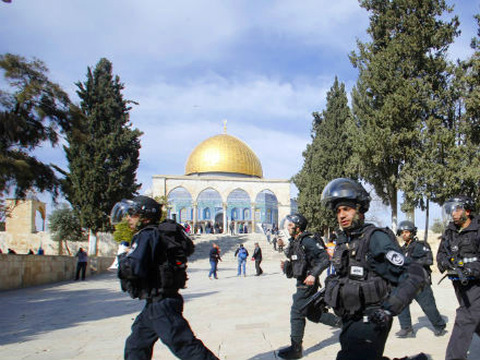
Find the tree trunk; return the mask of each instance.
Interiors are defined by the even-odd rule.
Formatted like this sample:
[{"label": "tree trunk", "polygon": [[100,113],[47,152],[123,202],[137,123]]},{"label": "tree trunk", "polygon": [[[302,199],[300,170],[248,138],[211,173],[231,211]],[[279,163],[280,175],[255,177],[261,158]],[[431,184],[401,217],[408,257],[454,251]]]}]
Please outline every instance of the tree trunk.
[{"label": "tree trunk", "polygon": [[89,231],[89,245],[88,254],[91,256],[96,256],[98,251],[97,242],[97,238],[96,233],[94,233],[90,228]]},{"label": "tree trunk", "polygon": [[426,208],[425,223],[425,227],[424,240],[426,243],[428,239],[429,223],[429,200],[427,197],[426,204]]},{"label": "tree trunk", "polygon": [[391,226],[390,226],[393,232],[396,233],[397,228],[398,214],[398,197],[396,189],[394,190],[396,191],[392,191],[391,201],[391,207],[392,211],[391,218]]}]

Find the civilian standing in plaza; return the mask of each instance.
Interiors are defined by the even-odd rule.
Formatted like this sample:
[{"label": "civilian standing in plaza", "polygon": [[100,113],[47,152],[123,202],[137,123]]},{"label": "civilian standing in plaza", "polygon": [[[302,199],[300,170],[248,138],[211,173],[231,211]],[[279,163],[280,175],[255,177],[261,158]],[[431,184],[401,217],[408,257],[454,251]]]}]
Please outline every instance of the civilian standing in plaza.
[{"label": "civilian standing in plaza", "polygon": [[[413,261],[418,263],[423,266],[428,274],[428,280],[422,291],[415,296],[415,299],[428,318],[434,328],[434,336],[443,336],[446,332],[445,330],[446,324],[439,312],[437,308],[433,292],[431,286],[431,269],[430,267],[433,263],[433,255],[429,245],[425,242],[419,240],[416,236],[417,229],[411,221],[406,220],[399,223],[397,231],[397,236],[401,236],[404,242],[402,249],[405,256]],[[413,329],[409,305],[397,316],[402,329],[395,335],[400,338],[415,337],[415,333]]]},{"label": "civilian standing in plaza", "polygon": [[80,247],[76,255],[77,259],[77,263],[75,280],[79,280],[80,273],[81,271],[81,276],[82,280],[85,280],[85,276],[87,265],[88,260],[88,256],[86,252]]},{"label": "civilian standing in plaza", "polygon": [[209,253],[209,258],[211,269],[210,267],[209,275],[208,275],[211,280],[212,276],[216,279],[218,279],[217,272],[218,266],[218,262],[221,261],[220,250],[220,249],[217,244],[213,243]]},{"label": "civilian standing in plaza", "polygon": [[240,244],[236,251],[235,250],[234,256],[237,257],[238,263],[238,267],[237,276],[241,275],[243,270],[243,276],[246,276],[246,261],[249,255],[248,251],[247,250],[244,246],[243,244]]},{"label": "civilian standing in plaza", "polygon": [[264,273],[260,265],[262,261],[262,251],[257,241],[255,244],[255,248],[252,256],[252,260],[256,261],[255,262],[256,276],[259,276]]},{"label": "civilian standing in plaza", "polygon": [[468,353],[474,334],[480,335],[480,218],[473,215],[475,204],[469,196],[459,195],[448,200],[443,206],[443,213],[449,222],[443,234],[437,255],[437,264],[441,273],[446,272],[452,283],[459,305],[456,311],[455,323],[447,347],[445,360],[467,359]]}]

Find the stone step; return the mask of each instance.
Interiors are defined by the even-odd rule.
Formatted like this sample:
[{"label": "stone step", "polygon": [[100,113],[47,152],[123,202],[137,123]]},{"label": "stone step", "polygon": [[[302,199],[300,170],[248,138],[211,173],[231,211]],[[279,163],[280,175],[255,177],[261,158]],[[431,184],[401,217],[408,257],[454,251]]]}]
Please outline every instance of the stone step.
[{"label": "stone step", "polygon": [[221,253],[222,261],[227,262],[236,262],[237,260],[234,254],[240,244],[243,244],[248,251],[250,256],[252,255],[255,247],[255,242],[258,242],[262,250],[262,256],[264,260],[279,260],[284,258],[284,254],[274,250],[272,244],[268,243],[266,236],[264,234],[253,233],[249,234],[234,235],[212,234],[193,235],[192,238],[196,246],[194,254],[189,259],[189,261],[194,261],[202,259],[208,259],[210,250],[214,242],[221,248]]}]

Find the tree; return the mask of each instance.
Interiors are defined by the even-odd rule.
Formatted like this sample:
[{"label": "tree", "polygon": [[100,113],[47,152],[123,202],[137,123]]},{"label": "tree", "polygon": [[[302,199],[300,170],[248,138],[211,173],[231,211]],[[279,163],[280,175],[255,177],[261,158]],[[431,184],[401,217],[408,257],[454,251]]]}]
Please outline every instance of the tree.
[{"label": "tree", "polygon": [[62,204],[55,209],[49,217],[49,228],[52,234],[52,240],[59,242],[59,255],[63,254],[63,245],[65,245],[66,250],[70,255],[70,251],[68,247],[67,241],[71,241],[75,242],[87,240],[86,234],[82,228],[79,220],[72,209],[66,204]]},{"label": "tree", "polygon": [[[425,160],[433,155],[425,151],[430,148],[424,143],[424,139],[432,139],[435,126],[445,120],[444,113],[449,111],[443,106],[438,106],[445,100],[447,68],[445,57],[446,50],[457,34],[458,20],[455,16],[449,23],[440,18],[453,10],[442,0],[431,0],[418,2],[414,0],[391,0],[387,1],[361,0],[361,6],[371,12],[370,25],[367,31],[371,37],[371,42],[363,43],[357,42],[358,52],[351,55],[352,64],[360,70],[357,84],[352,93],[354,118],[356,123],[352,136],[356,136],[354,143],[355,160],[361,177],[373,186],[376,193],[386,205],[390,205],[392,209],[392,226],[396,229],[398,201],[397,195],[399,190],[412,190],[407,196],[406,206],[412,208],[419,203],[419,197],[427,195],[413,172],[420,169],[420,166],[412,166],[412,171],[403,173],[403,183],[401,182],[403,169],[419,160]],[[424,179],[432,175],[424,172]]]},{"label": "tree", "polygon": [[[93,233],[103,230],[110,230],[109,213],[114,204],[124,198],[131,198],[141,185],[136,183],[136,173],[139,163],[140,137],[142,133],[138,129],[133,129],[129,119],[130,101],[124,100],[122,93],[124,86],[120,81],[119,76],[112,76],[112,63],[103,57],[98,63],[93,71],[89,67],[86,82],[76,84],[78,88],[77,93],[81,100],[80,107],[71,115],[78,119],[78,125],[67,133],[68,146],[64,146],[69,165],[69,172],[66,176],[64,186],[68,199],[81,221],[82,226],[89,229]],[[96,242],[89,252],[96,253]]]},{"label": "tree", "polygon": [[127,222],[123,221],[115,225],[115,230],[113,234],[114,240],[118,243],[125,242],[123,241],[130,243],[132,239],[135,232],[135,231],[131,230]]},{"label": "tree", "polygon": [[318,231],[334,227],[336,223],[330,211],[321,205],[321,196],[323,189],[329,181],[339,177],[354,177],[354,170],[349,164],[351,152],[350,142],[346,130],[352,120],[351,112],[348,106],[348,101],[344,85],[335,77],[334,83],[327,94],[326,109],[321,113],[313,112],[312,143],[307,145],[306,149],[303,153],[304,163],[299,173],[294,176],[293,181],[299,190],[298,201],[299,211],[309,220],[309,229]]},{"label": "tree", "polygon": [[70,104],[68,96],[59,86],[48,79],[48,70],[44,63],[37,59],[29,60],[17,55],[7,54],[0,56],[0,66],[9,89],[0,89],[0,193],[4,194],[13,191],[16,197],[24,198],[27,191],[33,189],[40,192],[49,191],[56,196],[60,187],[60,183],[51,165],[43,163],[34,156],[33,151],[39,146],[47,142],[53,146],[58,143],[60,134],[70,128],[69,108]]}]

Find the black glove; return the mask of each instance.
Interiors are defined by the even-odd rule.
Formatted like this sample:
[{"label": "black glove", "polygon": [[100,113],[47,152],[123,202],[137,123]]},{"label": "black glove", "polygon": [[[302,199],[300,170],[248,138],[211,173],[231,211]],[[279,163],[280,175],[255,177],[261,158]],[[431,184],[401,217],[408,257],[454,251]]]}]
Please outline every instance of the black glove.
[{"label": "black glove", "polygon": [[387,310],[381,308],[376,310],[369,316],[369,321],[381,327],[387,327],[392,318],[392,314]]},{"label": "black glove", "polygon": [[439,269],[442,273],[447,270],[454,270],[455,268],[453,264],[448,260],[444,260],[440,263],[439,264]]}]

